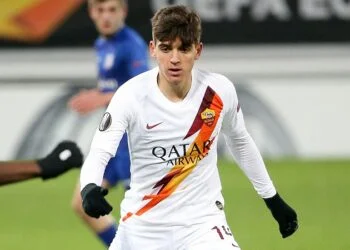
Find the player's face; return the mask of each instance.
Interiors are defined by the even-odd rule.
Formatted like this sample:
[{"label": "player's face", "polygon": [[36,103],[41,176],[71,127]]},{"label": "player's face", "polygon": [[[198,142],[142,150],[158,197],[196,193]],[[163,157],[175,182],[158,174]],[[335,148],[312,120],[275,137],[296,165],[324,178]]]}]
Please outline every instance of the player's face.
[{"label": "player's face", "polygon": [[200,56],[203,47],[203,43],[195,44],[194,43],[187,47],[183,46],[182,41],[178,38],[174,41],[150,41],[150,52],[151,56],[155,58],[159,67],[160,73],[160,80],[164,80],[168,83],[173,85],[191,83],[191,72],[195,62]]},{"label": "player's face", "polygon": [[99,33],[104,36],[109,36],[115,33],[124,23],[126,16],[127,11],[125,6],[121,4],[119,0],[109,0],[107,1],[93,4],[90,8],[90,16],[95,24],[96,27]]}]

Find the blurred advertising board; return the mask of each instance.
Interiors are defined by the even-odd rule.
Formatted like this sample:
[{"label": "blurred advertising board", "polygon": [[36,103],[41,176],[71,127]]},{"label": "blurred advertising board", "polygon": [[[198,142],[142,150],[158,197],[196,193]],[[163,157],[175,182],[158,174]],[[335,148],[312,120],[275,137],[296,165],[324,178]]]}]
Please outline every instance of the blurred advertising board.
[{"label": "blurred advertising board", "polygon": [[[129,14],[127,23],[141,33],[147,41],[151,38],[150,18],[157,9],[172,4],[183,4],[193,7],[200,15],[203,22],[203,42],[212,44],[286,43],[297,42],[350,42],[350,2],[346,0],[141,0],[129,0]],[[97,34],[93,25],[89,19],[86,1],[80,0],[5,0],[0,2],[0,46],[91,46]]]}]

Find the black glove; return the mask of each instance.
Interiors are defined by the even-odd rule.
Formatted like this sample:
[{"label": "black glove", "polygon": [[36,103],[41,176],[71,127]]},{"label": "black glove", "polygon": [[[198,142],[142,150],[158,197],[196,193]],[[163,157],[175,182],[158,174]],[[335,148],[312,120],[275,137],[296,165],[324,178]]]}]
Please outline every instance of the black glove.
[{"label": "black glove", "polygon": [[73,142],[69,141],[63,141],[56,146],[55,149],[44,158],[38,160],[37,162],[41,170],[41,176],[44,180],[56,177],[60,175],[73,168],[78,168],[82,166],[83,160],[83,156],[80,150],[77,145]]},{"label": "black glove", "polygon": [[270,198],[264,199],[265,202],[267,206],[270,210],[273,216],[278,223],[279,225],[279,230],[283,238],[285,238],[293,234],[298,228],[297,214],[296,213],[290,206],[285,203],[278,193],[276,195]]},{"label": "black glove", "polygon": [[95,218],[109,214],[112,210],[112,206],[108,203],[104,197],[108,194],[108,190],[96,185],[97,184],[91,183],[87,185],[86,185],[81,192],[82,201],[82,205],[85,212],[88,215]]}]

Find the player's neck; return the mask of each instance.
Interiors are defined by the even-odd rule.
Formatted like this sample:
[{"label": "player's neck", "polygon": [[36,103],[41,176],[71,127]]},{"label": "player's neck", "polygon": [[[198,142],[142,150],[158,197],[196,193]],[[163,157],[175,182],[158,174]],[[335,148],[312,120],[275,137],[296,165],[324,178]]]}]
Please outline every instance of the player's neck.
[{"label": "player's neck", "polygon": [[105,35],[101,34],[99,35],[106,39],[111,39],[111,38],[116,36],[125,26],[125,23],[123,23],[119,26],[118,26],[114,32],[108,35]]},{"label": "player's neck", "polygon": [[183,100],[187,95],[191,87],[192,81],[192,77],[191,75],[183,81],[178,83],[173,83],[169,82],[159,74],[157,78],[158,84],[158,86],[160,90],[166,98],[173,102],[179,102]]}]

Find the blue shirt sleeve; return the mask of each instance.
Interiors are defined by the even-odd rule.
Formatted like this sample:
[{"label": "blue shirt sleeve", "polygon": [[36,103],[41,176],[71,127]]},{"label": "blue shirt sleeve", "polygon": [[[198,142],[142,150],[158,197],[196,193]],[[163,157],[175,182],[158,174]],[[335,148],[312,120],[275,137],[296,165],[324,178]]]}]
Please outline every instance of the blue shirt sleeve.
[{"label": "blue shirt sleeve", "polygon": [[130,77],[133,77],[148,70],[149,68],[149,60],[147,47],[139,44],[136,44],[131,46],[131,45],[127,46],[128,50],[126,61],[126,66],[129,73]]}]

